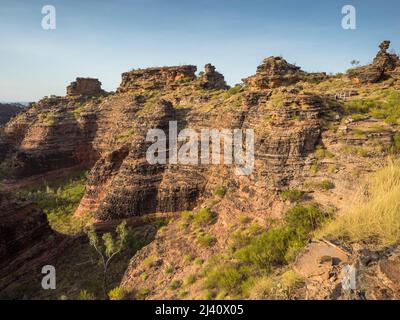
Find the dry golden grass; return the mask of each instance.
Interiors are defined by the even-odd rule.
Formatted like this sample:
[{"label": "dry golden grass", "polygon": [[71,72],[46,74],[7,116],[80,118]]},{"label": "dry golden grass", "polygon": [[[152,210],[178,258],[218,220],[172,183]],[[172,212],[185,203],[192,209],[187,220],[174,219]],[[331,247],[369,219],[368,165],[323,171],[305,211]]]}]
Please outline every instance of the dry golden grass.
[{"label": "dry golden grass", "polygon": [[366,241],[383,246],[392,244],[400,240],[400,159],[395,160],[390,159],[387,166],[380,170],[372,174],[367,178],[365,183],[359,190],[354,203],[349,204],[348,208],[339,213],[337,217],[326,225],[317,235],[332,238],[345,238],[354,241]]},{"label": "dry golden grass", "polygon": [[265,275],[258,278],[253,279],[251,286],[249,290],[249,299],[254,300],[287,300],[292,299],[293,293],[304,285],[304,279],[298,274],[292,270],[288,270],[279,276],[271,276]]}]

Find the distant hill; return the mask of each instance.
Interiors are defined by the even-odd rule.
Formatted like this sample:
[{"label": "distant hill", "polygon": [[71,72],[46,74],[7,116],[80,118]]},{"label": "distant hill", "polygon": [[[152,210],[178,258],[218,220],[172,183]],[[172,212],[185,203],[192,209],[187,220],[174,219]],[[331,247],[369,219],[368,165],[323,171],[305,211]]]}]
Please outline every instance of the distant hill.
[{"label": "distant hill", "polygon": [[17,103],[0,103],[0,126],[4,125],[5,124],[14,116],[21,111],[25,107],[23,104]]}]

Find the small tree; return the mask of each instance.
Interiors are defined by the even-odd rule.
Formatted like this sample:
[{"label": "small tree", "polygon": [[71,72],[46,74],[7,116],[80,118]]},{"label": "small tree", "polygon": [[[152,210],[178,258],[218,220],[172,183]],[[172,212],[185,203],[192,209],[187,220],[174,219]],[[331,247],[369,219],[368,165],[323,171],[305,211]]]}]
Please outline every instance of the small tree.
[{"label": "small tree", "polygon": [[126,221],[124,221],[116,227],[116,238],[113,237],[111,233],[105,233],[102,237],[103,243],[101,243],[93,225],[87,232],[87,234],[90,244],[93,246],[100,257],[103,269],[103,288],[104,296],[108,299],[107,292],[107,274],[109,266],[112,260],[117,254],[121,252],[125,244],[127,239],[128,233],[126,226]]},{"label": "small tree", "polygon": [[353,59],[355,60],[353,60],[350,62],[352,66],[358,66],[360,63],[360,61]]}]

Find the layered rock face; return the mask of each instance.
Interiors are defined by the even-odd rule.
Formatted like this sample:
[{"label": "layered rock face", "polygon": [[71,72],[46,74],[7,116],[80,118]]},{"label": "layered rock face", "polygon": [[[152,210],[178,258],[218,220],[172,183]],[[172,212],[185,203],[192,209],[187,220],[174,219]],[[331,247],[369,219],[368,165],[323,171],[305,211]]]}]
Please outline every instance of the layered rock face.
[{"label": "layered rock face", "polygon": [[117,92],[124,92],[137,89],[161,89],[169,85],[173,85],[182,82],[193,80],[196,78],[195,73],[198,67],[190,65],[184,66],[168,67],[141,69],[128,72],[122,74],[122,82]]},{"label": "layered rock face", "polygon": [[0,139],[0,160],[6,159],[7,174],[12,178],[22,178],[44,173],[54,170],[76,166],[83,168],[90,167],[96,158],[90,143],[96,131],[95,112],[89,107],[87,113],[84,112],[85,100],[60,98],[46,98],[30,107],[7,125],[4,129]]},{"label": "layered rock face", "polygon": [[395,79],[400,79],[400,58],[396,54],[388,53],[387,51],[390,46],[390,41],[385,40],[379,46],[380,50],[374,59],[372,64],[362,67],[353,69],[349,71],[349,75],[354,83],[362,83],[360,84],[375,83],[387,79],[391,77]]},{"label": "layered rock face", "polygon": [[8,122],[9,120],[20,112],[22,111],[22,107],[24,106],[17,104],[1,104],[0,102],[0,127]]},{"label": "layered rock face", "polygon": [[32,104],[22,113],[5,127],[0,137],[0,161],[6,159],[5,167],[7,168],[7,177],[17,179],[43,174],[55,170],[76,167],[76,171],[91,168],[98,156],[91,144],[96,132],[97,106],[105,92],[101,88],[101,84],[97,79],[85,78],[77,78],[76,82],[67,87],[67,97],[50,96]]},{"label": "layered rock face", "polygon": [[[212,65],[207,64],[203,75],[196,79],[194,66],[155,68],[133,71],[123,74],[121,86],[116,94],[94,98],[86,97],[48,98],[31,107],[16,120],[7,125],[0,141],[3,158],[12,178],[27,178],[39,174],[46,174],[55,170],[92,168],[85,194],[77,211],[77,216],[92,211],[99,220],[109,220],[157,212],[170,212],[191,209],[200,201],[210,195],[218,185],[228,185],[235,196],[233,206],[242,211],[268,210],[272,200],[271,195],[293,178],[300,175],[308,154],[312,152],[320,134],[319,118],[323,107],[321,99],[316,96],[300,94],[298,89],[267,91],[262,87],[253,88],[252,92],[239,92],[227,98],[225,79]],[[151,143],[145,140],[148,131],[155,128],[162,129],[169,139],[169,125],[170,121],[177,121],[178,131],[186,128],[195,129],[198,133],[202,129],[255,129],[255,162],[253,174],[241,178],[235,176],[235,165],[197,165],[171,164],[153,165],[146,160],[146,152]],[[279,60],[273,70],[286,79],[294,79],[296,73],[301,74],[298,68]],[[255,77],[260,77],[259,71],[267,68],[263,63]]]},{"label": "layered rock face", "polygon": [[269,57],[263,60],[262,64],[258,66],[256,74],[243,80],[243,82],[251,88],[258,89],[270,89],[294,84],[302,80],[307,81],[321,81],[327,78],[326,73],[307,73],[301,70],[301,68],[295,65],[289,63],[281,57]]},{"label": "layered rock face", "polygon": [[62,241],[62,237],[54,233],[49,226],[46,216],[37,205],[20,199],[16,199],[8,194],[0,193],[0,291],[5,288],[16,280],[21,283],[26,278],[39,275],[43,266],[52,262],[58,250]]},{"label": "layered rock face", "polygon": [[100,94],[104,92],[101,88],[101,83],[98,79],[90,78],[77,78],[76,81],[72,82],[68,87],[67,85],[67,95],[71,96],[88,95],[93,95]]}]

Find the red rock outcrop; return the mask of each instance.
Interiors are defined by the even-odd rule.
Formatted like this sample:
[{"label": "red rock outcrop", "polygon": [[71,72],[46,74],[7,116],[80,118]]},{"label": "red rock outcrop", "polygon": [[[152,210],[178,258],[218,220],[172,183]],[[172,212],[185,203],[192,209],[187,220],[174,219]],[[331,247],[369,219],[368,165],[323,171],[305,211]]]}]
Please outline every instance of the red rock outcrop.
[{"label": "red rock outcrop", "polygon": [[28,108],[15,119],[6,125],[0,138],[0,161],[6,158],[7,173],[10,177],[17,178],[29,177],[54,170],[76,166],[82,169],[91,167],[97,156],[90,145],[96,131],[96,114],[93,109],[97,103],[89,102],[87,112],[84,111],[87,100],[59,98],[55,98],[45,98]]},{"label": "red rock outcrop", "polygon": [[321,81],[328,77],[325,73],[307,73],[301,70],[301,68],[293,64],[291,64],[281,57],[269,57],[263,60],[262,64],[257,67],[256,75],[243,79],[243,82],[251,88],[256,90],[269,89],[285,86],[293,85],[300,81]]},{"label": "red rock outcrop", "polygon": [[98,79],[90,78],[78,78],[68,86],[67,87],[66,91],[68,96],[78,96],[82,95],[84,96],[100,94],[104,92],[101,88],[101,83]]},{"label": "red rock outcrop", "polygon": [[[98,219],[107,220],[155,212],[170,212],[191,209],[203,198],[211,194],[216,186],[222,184],[228,184],[235,201],[235,206],[243,211],[267,207],[270,200],[271,192],[285,185],[288,181],[301,174],[301,169],[308,154],[313,151],[320,134],[319,116],[323,107],[322,102],[318,97],[310,95],[298,95],[288,92],[278,92],[271,97],[264,93],[252,94],[243,97],[243,104],[238,111],[233,105],[225,109],[216,108],[211,111],[201,111],[197,109],[178,109],[170,102],[163,100],[154,101],[145,114],[142,113],[144,101],[138,103],[136,116],[131,135],[115,150],[99,159],[92,170],[86,193],[77,212],[79,214],[86,212],[95,212]],[[151,128],[160,128],[168,132],[168,121],[178,121],[179,127],[192,129],[211,128],[225,129],[230,128],[254,128],[256,137],[256,162],[254,172],[251,176],[240,178],[235,175],[233,166],[216,166],[200,165],[196,166],[177,164],[151,165],[146,161],[145,153],[150,143],[144,143],[147,130]],[[272,120],[268,125],[259,119]],[[207,103],[207,99],[197,107]]]},{"label": "red rock outcrop", "polygon": [[357,84],[375,83],[380,81],[385,80],[391,77],[396,79],[400,79],[400,58],[396,54],[387,52],[390,46],[390,41],[387,40],[382,42],[379,46],[380,50],[374,59],[372,64],[362,67],[351,69],[348,73],[353,82]]},{"label": "red rock outcrop", "polygon": [[[319,118],[324,105],[318,96],[302,94],[295,90],[264,91],[264,86],[253,88],[252,92],[238,92],[227,100],[225,91],[204,90],[204,84],[209,88],[226,88],[222,75],[216,72],[213,66],[207,64],[205,74],[197,80],[194,74],[196,67],[192,66],[156,68],[133,71],[123,74],[123,80],[117,94],[93,98],[57,98],[44,99],[7,125],[0,139],[0,147],[12,177],[22,178],[66,168],[91,168],[89,181],[77,215],[92,211],[99,220],[108,220],[156,212],[166,212],[192,209],[197,203],[211,194],[218,185],[228,185],[234,195],[232,205],[241,211],[268,210],[272,200],[271,195],[293,178],[300,175],[308,154],[312,152],[321,132]],[[240,178],[235,175],[235,165],[194,165],[172,164],[151,165],[147,162],[145,154],[150,143],[145,141],[148,130],[158,128],[168,133],[169,121],[177,121],[179,129],[190,128],[198,131],[204,128],[227,129],[254,129],[256,138],[255,145],[256,160],[254,171],[250,176]],[[276,85],[294,81],[303,72],[279,59],[278,64],[292,75],[284,80],[269,78]],[[278,66],[272,68],[274,76],[282,69]]]},{"label": "red rock outcrop", "polygon": [[221,73],[215,71],[216,67],[210,64],[206,64],[204,68],[204,74],[202,75],[202,79],[201,86],[206,89],[227,89],[228,87],[225,82],[224,77]]},{"label": "red rock outcrop", "polygon": [[122,82],[117,92],[124,92],[136,89],[162,89],[167,86],[193,80],[196,78],[195,73],[198,67],[190,65],[183,66],[165,67],[134,70],[122,74]]}]

